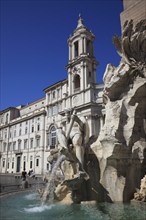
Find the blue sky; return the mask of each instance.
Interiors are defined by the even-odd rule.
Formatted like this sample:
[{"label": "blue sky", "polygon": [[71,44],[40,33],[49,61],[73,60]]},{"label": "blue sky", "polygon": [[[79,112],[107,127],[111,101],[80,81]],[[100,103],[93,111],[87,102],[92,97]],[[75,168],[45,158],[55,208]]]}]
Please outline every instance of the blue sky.
[{"label": "blue sky", "polygon": [[104,72],[107,64],[111,63],[117,66],[120,60],[112,41],[113,34],[121,35],[120,14],[123,9],[122,0],[1,0],[1,32],[0,45],[1,49],[0,60],[0,111],[11,106],[15,107],[19,105],[24,105],[34,101],[44,96],[43,89],[54,83],[63,79],[67,78],[67,72],[65,68],[68,62],[68,49],[67,40],[76,28],[79,13],[81,13],[85,26],[95,34],[94,50],[95,56],[99,63],[97,70],[97,83],[101,83]]}]

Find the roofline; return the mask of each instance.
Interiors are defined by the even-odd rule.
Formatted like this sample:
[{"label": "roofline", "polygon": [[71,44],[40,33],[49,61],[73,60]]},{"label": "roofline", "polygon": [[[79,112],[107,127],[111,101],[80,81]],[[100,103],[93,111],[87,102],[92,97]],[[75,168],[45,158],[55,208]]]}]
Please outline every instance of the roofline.
[{"label": "roofline", "polygon": [[48,89],[51,89],[59,84],[67,81],[67,77],[66,79],[61,80],[43,89],[44,92],[47,92]]},{"label": "roofline", "polygon": [[17,107],[11,107],[11,106],[7,108],[1,111],[0,110],[0,114],[2,114],[8,111],[13,109],[17,109]]},{"label": "roofline", "polygon": [[19,109],[18,107],[9,107],[1,111],[0,110],[0,115],[8,111],[13,109],[18,110],[20,110],[26,108],[31,105],[33,105],[33,104],[38,102],[42,100],[45,100],[45,96],[41,98],[29,103],[30,104],[25,105],[21,105],[23,106]]},{"label": "roofline", "polygon": [[27,108],[27,107],[32,105],[42,100],[45,100],[45,97],[43,97],[41,98],[29,103],[21,108],[22,109]]}]

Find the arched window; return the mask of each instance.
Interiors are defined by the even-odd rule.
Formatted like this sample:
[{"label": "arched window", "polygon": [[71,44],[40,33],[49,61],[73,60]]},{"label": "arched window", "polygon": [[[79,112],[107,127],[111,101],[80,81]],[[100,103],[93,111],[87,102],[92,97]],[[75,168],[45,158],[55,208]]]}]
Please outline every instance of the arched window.
[{"label": "arched window", "polygon": [[74,78],[74,92],[76,92],[80,91],[80,76],[79,75],[75,75]]},{"label": "arched window", "polygon": [[50,148],[51,149],[55,148],[56,142],[57,142],[56,137],[56,129],[54,125],[50,128],[50,130],[48,134],[48,145]]}]

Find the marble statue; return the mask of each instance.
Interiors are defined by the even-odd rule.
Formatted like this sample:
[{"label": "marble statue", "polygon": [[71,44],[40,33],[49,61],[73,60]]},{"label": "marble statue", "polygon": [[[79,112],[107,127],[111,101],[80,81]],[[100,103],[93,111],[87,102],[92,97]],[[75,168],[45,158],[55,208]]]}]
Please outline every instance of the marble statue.
[{"label": "marble statue", "polygon": [[76,111],[74,110],[73,114],[72,114],[70,122],[67,127],[67,131],[65,135],[65,133],[62,129],[61,127],[57,129],[57,133],[58,141],[60,145],[61,151],[62,153],[66,154],[67,158],[78,163],[79,169],[79,171],[84,171],[83,167],[84,163],[84,151],[87,143],[89,139],[89,129],[87,121],[87,119],[85,118],[80,119],[77,115]]},{"label": "marble statue", "polygon": [[[50,150],[50,154],[47,159],[50,164],[52,164],[52,170],[50,175],[44,175],[43,179],[47,185],[45,191],[38,190],[44,203],[48,199],[52,198],[53,193],[56,200],[61,201],[66,201],[70,203],[75,202],[79,203],[81,199],[80,194],[80,190],[84,181],[88,181],[89,177],[87,173],[84,169],[84,154],[86,146],[89,140],[89,129],[87,119],[83,117],[81,118],[78,116],[76,111],[74,110],[71,117],[70,116],[70,121],[67,125],[67,129],[66,134],[62,128],[63,127],[58,127],[56,132],[58,141],[58,148]],[[58,168],[61,172],[61,176],[57,174]]]}]

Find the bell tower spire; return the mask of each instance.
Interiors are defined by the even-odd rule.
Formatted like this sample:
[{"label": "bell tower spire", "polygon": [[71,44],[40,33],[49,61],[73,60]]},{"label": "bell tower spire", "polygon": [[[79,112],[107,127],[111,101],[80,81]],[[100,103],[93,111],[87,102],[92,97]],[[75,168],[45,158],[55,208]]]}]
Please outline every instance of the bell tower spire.
[{"label": "bell tower spire", "polygon": [[69,52],[69,59],[68,64],[66,67],[68,71],[69,92],[69,95],[72,95],[78,92],[84,91],[96,83],[96,72],[97,62],[94,56],[93,44],[95,37],[93,33],[87,29],[87,28],[84,24],[83,17],[82,19],[81,14],[79,14],[79,17],[78,22],[76,28],[73,33],[74,34],[70,36],[68,40]]},{"label": "bell tower spire", "polygon": [[82,16],[81,18],[81,14],[79,14],[79,16],[77,28],[81,27],[82,26],[83,27],[84,26]]}]

